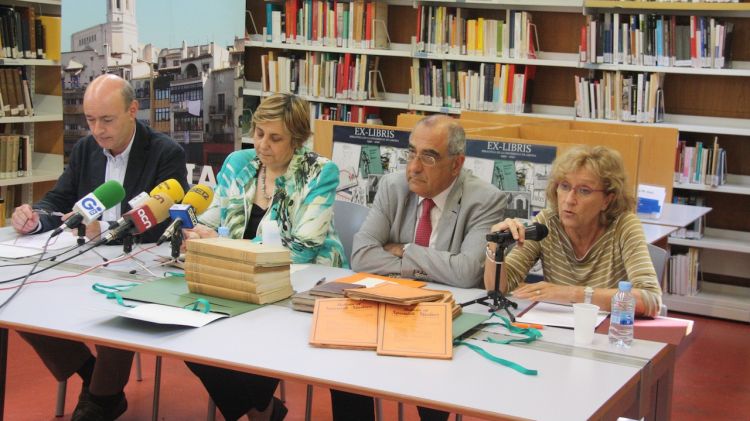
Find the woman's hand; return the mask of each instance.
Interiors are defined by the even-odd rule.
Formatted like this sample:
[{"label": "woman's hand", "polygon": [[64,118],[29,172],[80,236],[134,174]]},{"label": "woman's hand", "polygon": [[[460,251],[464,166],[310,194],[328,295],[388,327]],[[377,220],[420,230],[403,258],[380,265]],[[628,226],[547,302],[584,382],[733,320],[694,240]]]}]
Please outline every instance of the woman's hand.
[{"label": "woman's hand", "polygon": [[[511,218],[507,218],[502,221],[492,226],[490,230],[491,233],[498,232],[507,231],[511,233],[513,237],[513,239],[517,241],[519,246],[522,246],[525,239],[525,227],[519,220]],[[491,248],[494,250],[494,247]]]},{"label": "woman's hand", "polygon": [[551,283],[544,281],[533,283],[526,283],[522,284],[512,292],[512,297],[520,299],[525,299],[533,301],[542,301],[569,304],[575,302],[579,302],[578,295],[581,289],[580,287],[551,284]]},{"label": "woman's hand", "polygon": [[186,242],[192,239],[209,238],[218,237],[218,233],[214,230],[206,226],[201,224],[197,224],[191,229],[182,229],[183,237],[183,241],[181,245],[181,253],[184,253],[186,250]]}]

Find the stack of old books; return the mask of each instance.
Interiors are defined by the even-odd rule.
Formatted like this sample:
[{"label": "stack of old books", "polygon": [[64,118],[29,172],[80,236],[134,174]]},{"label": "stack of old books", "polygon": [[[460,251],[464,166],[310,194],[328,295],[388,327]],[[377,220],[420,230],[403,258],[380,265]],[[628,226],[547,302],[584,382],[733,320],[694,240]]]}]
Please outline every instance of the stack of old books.
[{"label": "stack of old books", "polygon": [[246,240],[237,240],[219,237],[186,241],[185,275],[189,289],[193,293],[258,304],[272,303],[287,298],[293,294],[290,278],[290,255],[287,248],[257,244]]},{"label": "stack of old books", "polygon": [[457,317],[461,312],[461,308],[455,301],[451,292],[440,290],[434,290],[423,288],[415,288],[394,283],[384,282],[368,288],[346,290],[345,297],[358,300],[366,300],[380,302],[390,304],[407,306],[425,302],[429,302],[446,303],[450,306],[453,318]]},{"label": "stack of old books", "polygon": [[348,289],[365,288],[361,285],[334,281],[317,285],[308,291],[300,292],[292,296],[292,308],[295,310],[313,313],[316,298],[341,298],[345,297],[345,290]]}]

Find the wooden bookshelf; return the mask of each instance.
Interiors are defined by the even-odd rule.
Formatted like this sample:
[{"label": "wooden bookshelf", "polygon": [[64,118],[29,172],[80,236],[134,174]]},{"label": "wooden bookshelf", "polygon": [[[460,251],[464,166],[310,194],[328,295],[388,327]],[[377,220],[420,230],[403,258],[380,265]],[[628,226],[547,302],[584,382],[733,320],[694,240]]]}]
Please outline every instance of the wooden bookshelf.
[{"label": "wooden bookshelf", "polygon": [[[0,117],[0,129],[6,133],[29,135],[32,155],[30,173],[20,177],[0,179],[3,196],[13,200],[6,202],[6,217],[10,215],[14,208],[22,203],[30,203],[40,198],[53,185],[63,171],[63,119],[61,69],[59,62],[55,60],[35,58],[5,58],[0,58],[0,67],[15,67],[22,68],[27,78],[33,106],[33,114],[24,116],[8,116]],[[38,0],[34,1],[16,0],[0,0],[0,5],[34,9],[37,17],[42,15],[59,17],[61,13],[61,0]],[[60,40],[60,34],[48,35],[47,40]]]},{"label": "wooden bookshelf", "polygon": [[[362,54],[379,57],[379,67],[386,82],[384,99],[361,101],[306,96],[312,102],[355,104],[379,107],[384,125],[395,125],[397,116],[404,111],[421,114],[444,113],[463,117],[468,111],[450,107],[414,103],[410,95],[410,69],[415,59],[461,63],[468,67],[494,63],[536,67],[530,98],[531,112],[520,116],[569,120],[577,124],[612,125],[612,130],[631,133],[650,128],[679,130],[679,139],[712,140],[716,134],[728,153],[728,168],[732,176],[726,185],[713,188],[693,185],[674,184],[657,169],[673,167],[674,152],[662,143],[649,149],[648,139],[643,144],[639,174],[660,173],[649,181],[685,192],[708,195],[709,204],[714,210],[707,218],[707,226],[742,233],[750,232],[750,188],[745,178],[750,177],[750,164],[745,162],[750,138],[750,27],[750,3],[689,3],[625,1],[559,0],[445,0],[441,1],[381,0],[389,5],[387,26],[391,42],[390,47],[383,49],[346,48],[266,42],[261,36],[252,35],[246,44],[244,94],[263,96],[270,94],[261,90],[260,57],[269,51],[302,54],[309,52]],[[642,14],[720,17],[722,21],[734,25],[730,62],[723,68],[710,68],[581,63],[579,57],[581,27],[586,24],[587,15],[603,13]],[[536,58],[519,58],[438,53],[417,51],[413,42],[418,5],[436,5],[463,9],[466,18],[502,19],[507,9],[531,11],[539,41]],[[575,118],[575,97],[574,76],[586,76],[592,71],[633,72],[657,72],[664,75],[665,109],[664,121],[650,124]],[[259,32],[266,23],[265,2],[246,0],[246,7],[253,16]],[[750,288],[750,276],[738,272],[739,277],[746,280],[745,286]],[[695,307],[695,312],[708,314],[702,304]],[[695,242],[689,246],[710,247],[710,243]],[[739,245],[734,251],[745,253]]]}]

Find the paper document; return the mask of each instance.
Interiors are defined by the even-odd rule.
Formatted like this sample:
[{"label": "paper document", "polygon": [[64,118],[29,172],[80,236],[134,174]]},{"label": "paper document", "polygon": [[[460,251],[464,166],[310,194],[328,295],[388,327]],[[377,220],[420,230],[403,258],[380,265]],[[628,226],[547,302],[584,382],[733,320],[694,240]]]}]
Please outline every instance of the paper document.
[{"label": "paper document", "polygon": [[[574,318],[572,306],[552,303],[538,302],[525,311],[523,315],[515,319],[519,322],[540,324],[547,326],[552,326],[574,328]],[[597,326],[603,322],[608,313],[600,311],[597,316],[595,325]]]},{"label": "paper document", "polygon": [[[40,254],[52,231],[38,234],[18,236],[17,238],[0,242],[0,257],[9,258],[20,258],[32,256]],[[51,240],[47,247],[47,251],[59,250],[72,247],[77,244],[77,237],[68,231],[64,231],[59,235]]]},{"label": "paper document", "polygon": [[201,327],[220,318],[229,317],[224,314],[211,312],[207,313],[181,308],[157,304],[141,304],[120,315],[124,317],[161,324],[195,327]]}]

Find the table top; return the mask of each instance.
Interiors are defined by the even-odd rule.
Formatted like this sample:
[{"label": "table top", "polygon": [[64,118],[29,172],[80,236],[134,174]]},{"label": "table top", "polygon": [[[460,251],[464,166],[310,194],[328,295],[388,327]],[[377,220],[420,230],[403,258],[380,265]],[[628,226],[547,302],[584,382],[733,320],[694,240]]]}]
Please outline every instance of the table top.
[{"label": "table top", "polygon": [[669,203],[665,203],[659,219],[655,219],[640,217],[642,224],[649,224],[670,226],[680,228],[685,227],[712,210],[710,207],[697,206]]},{"label": "table top", "polygon": [[[80,276],[26,286],[0,313],[0,326],[111,345],[125,348],[322,385],[488,418],[506,416],[536,419],[585,419],[601,416],[614,396],[635,401],[642,368],[668,351],[665,344],[636,340],[633,347],[626,351],[609,349],[606,335],[596,335],[593,344],[587,347],[573,346],[571,330],[544,328],[542,340],[523,346],[500,345],[469,339],[492,354],[539,371],[538,376],[526,376],[486,360],[466,347],[455,347],[453,360],[441,360],[380,356],[376,352],[317,348],[308,345],[312,314],[293,311],[282,303],[212,323],[200,329],[159,325],[118,317],[126,309],[91,289],[93,282],[117,283],[123,280],[146,281],[152,278],[141,271],[131,276],[127,271],[139,266],[131,262],[124,262]],[[352,273],[346,270],[316,266],[294,265],[292,279],[296,290],[305,290],[324,275],[329,280]],[[46,280],[68,275],[101,259],[89,252],[61,269],[57,268],[32,276],[30,280]],[[441,289],[452,289],[459,303],[485,294],[482,290],[461,290],[440,285]],[[27,265],[6,267],[4,279],[28,271]],[[120,249],[105,246],[101,252],[109,257],[119,254]],[[141,252],[146,264],[152,264],[156,254]],[[470,312],[485,312],[485,307],[475,305],[464,309]],[[12,291],[0,291],[0,300],[4,300]]]}]

